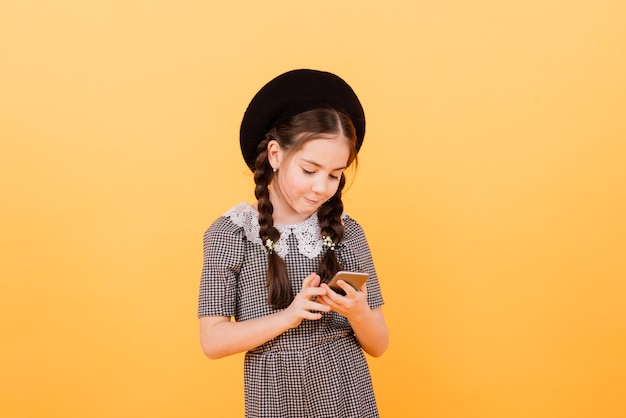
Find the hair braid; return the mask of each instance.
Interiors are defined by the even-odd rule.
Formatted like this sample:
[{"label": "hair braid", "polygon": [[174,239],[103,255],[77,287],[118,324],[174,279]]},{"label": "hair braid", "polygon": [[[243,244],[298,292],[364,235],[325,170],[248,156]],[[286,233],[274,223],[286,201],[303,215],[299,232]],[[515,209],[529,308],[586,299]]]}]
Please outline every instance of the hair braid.
[{"label": "hair braid", "polygon": [[[343,211],[343,203],[341,199],[342,194],[342,190],[345,184],[345,175],[342,173],[337,191],[334,196],[322,205],[318,211],[318,220],[322,237],[328,236],[336,246],[343,238],[345,230],[341,218]],[[328,283],[337,271],[341,270],[341,266],[338,260],[334,250],[329,248],[322,257],[318,270],[322,283]]]},{"label": "hair braid", "polygon": [[[273,174],[273,170],[269,162],[267,154],[267,145],[272,138],[269,134],[259,145],[258,150],[258,155],[255,161],[254,180],[256,185],[255,190],[255,195],[257,199],[259,228],[259,236],[264,247],[268,239],[276,243],[280,237],[280,233],[274,225],[273,216],[273,206],[270,200],[269,191],[268,187],[271,181]],[[293,291],[288,276],[286,266],[283,259],[274,251],[269,250],[268,253],[268,267],[266,275],[266,285],[268,292],[268,302],[272,307],[280,309],[287,308],[293,299]]]}]

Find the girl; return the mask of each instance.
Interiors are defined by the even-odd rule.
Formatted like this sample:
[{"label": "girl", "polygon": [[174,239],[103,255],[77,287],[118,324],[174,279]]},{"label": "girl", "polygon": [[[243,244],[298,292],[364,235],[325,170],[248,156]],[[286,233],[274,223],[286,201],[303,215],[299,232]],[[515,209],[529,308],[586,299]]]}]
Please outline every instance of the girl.
[{"label": "girl", "polygon": [[[240,143],[244,159],[254,174],[256,204],[241,203],[216,220],[205,233],[203,266],[199,302],[200,335],[203,352],[212,359],[246,351],[244,365],[246,417],[377,417],[378,413],[369,371],[363,351],[377,358],[387,349],[389,336],[381,308],[383,301],[368,244],[360,225],[343,211],[341,196],[345,181],[344,171],[355,161],[365,133],[365,119],[360,102],[350,86],[334,74],[312,70],[294,70],[278,76],[259,91],[246,110],[241,126]],[[359,290],[340,280],[345,296],[334,291],[326,284],[338,270],[367,272],[371,277]]]}]

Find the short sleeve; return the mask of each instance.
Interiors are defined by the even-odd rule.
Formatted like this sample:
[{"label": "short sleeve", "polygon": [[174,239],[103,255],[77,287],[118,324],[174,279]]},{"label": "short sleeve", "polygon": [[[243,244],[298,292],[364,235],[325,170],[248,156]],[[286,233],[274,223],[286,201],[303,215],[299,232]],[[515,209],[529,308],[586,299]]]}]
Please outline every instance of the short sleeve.
[{"label": "short sleeve", "polygon": [[345,232],[344,238],[341,243],[338,253],[343,270],[367,272],[370,276],[367,282],[367,294],[368,303],[371,308],[382,306],[384,303],[371,251],[364,232],[360,224],[352,218],[346,215],[344,218]]},{"label": "short sleeve", "polygon": [[245,250],[245,238],[242,228],[234,224],[226,217],[220,217],[206,231],[204,235],[203,248],[204,255],[200,286],[198,309],[198,317],[207,316],[234,316],[237,308],[237,283],[243,262]]}]

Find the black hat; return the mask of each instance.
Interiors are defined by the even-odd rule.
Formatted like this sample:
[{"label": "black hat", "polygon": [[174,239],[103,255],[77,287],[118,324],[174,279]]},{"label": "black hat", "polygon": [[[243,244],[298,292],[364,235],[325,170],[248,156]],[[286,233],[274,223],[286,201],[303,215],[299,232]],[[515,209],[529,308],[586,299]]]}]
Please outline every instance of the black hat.
[{"label": "black hat", "polygon": [[263,140],[265,134],[276,125],[298,114],[318,108],[331,108],[346,114],[352,121],[355,127],[357,140],[356,151],[360,149],[365,133],[365,118],[363,109],[358,98],[350,86],[338,76],[328,72],[306,69],[299,69],[290,71],[280,75],[269,82],[256,94],[250,103],[244,115],[240,130],[240,145],[244,159],[249,167],[253,171],[256,157],[258,144]]}]

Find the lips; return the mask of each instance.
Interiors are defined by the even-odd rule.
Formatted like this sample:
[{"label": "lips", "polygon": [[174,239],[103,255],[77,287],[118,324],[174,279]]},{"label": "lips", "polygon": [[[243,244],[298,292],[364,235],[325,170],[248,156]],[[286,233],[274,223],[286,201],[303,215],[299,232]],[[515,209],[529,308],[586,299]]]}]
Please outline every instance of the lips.
[{"label": "lips", "polygon": [[311,198],[304,197],[304,200],[310,204],[313,205],[319,205],[320,200],[309,199]]}]

